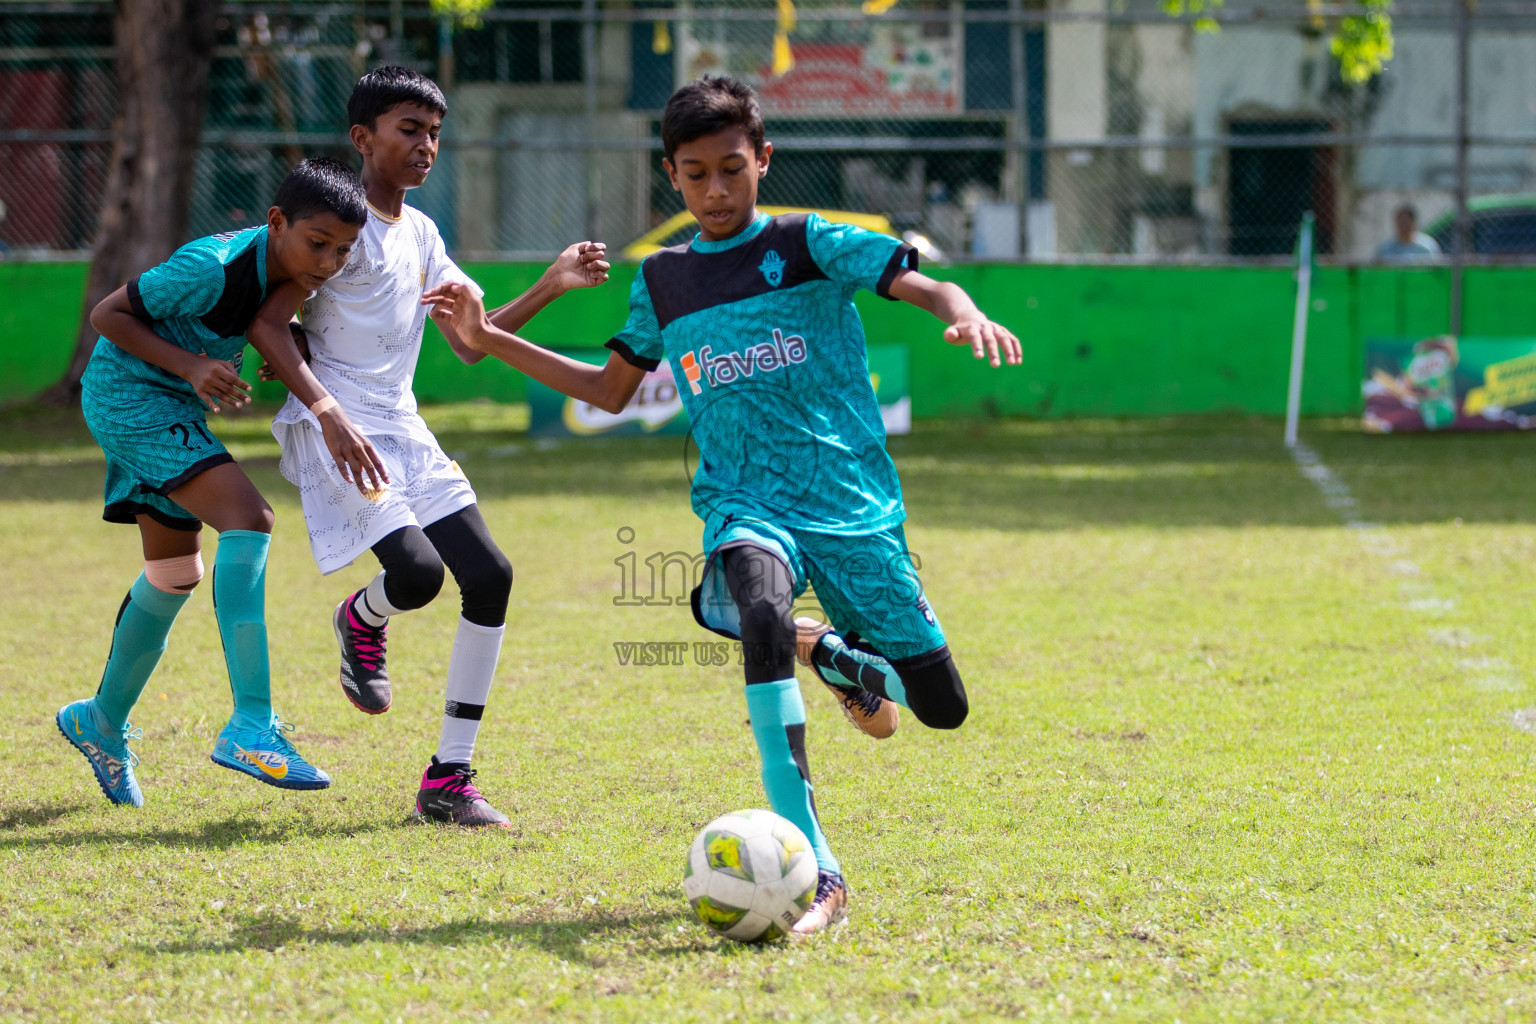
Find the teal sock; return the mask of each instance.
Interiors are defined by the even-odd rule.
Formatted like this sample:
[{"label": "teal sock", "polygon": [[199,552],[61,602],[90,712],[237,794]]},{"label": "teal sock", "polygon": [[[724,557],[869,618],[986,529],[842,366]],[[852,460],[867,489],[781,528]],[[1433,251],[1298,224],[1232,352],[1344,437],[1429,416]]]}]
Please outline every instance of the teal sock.
[{"label": "teal sock", "polygon": [[120,731],[126,727],[129,715],[167,646],[167,637],[175,618],[189,595],[167,593],[152,586],[141,572],[130,589],[119,610],[106,667],[93,702],[99,727],[106,731]]},{"label": "teal sock", "polygon": [[802,830],[811,842],[820,869],[841,874],[840,867],[819,824],[804,746],[805,712],[797,679],[790,679],[746,685],[745,689],[752,730],[762,761],[762,781],[772,810],[791,821]]},{"label": "teal sock", "polygon": [[270,674],[265,616],[265,572],[271,535],[255,531],[227,530],[220,535],[212,576],[213,599],[232,691],[235,714],[251,726],[264,727],[271,722]]},{"label": "teal sock", "polygon": [[865,689],[909,709],[904,684],[895,669],[886,658],[849,647],[838,635],[828,632],[813,652],[812,660],[823,676],[835,685]]}]

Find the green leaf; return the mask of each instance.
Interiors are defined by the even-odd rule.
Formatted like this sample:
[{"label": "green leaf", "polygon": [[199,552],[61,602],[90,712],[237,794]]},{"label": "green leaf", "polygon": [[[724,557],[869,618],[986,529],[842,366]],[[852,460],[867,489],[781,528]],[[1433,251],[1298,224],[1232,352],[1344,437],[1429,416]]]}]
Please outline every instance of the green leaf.
[{"label": "green leaf", "polygon": [[[1339,60],[1341,78],[1349,84],[1363,84],[1381,72],[1393,55],[1394,40],[1391,14],[1392,0],[1355,0],[1361,13],[1342,16],[1329,38],[1330,52]],[[1220,23],[1211,15],[1224,5],[1224,0],[1163,0],[1162,9],[1171,17],[1192,19],[1196,32],[1215,33],[1220,31]],[[1320,15],[1315,20],[1320,29],[1324,23]]]},{"label": "green leaf", "polygon": [[450,19],[455,27],[471,29],[480,27],[482,23],[480,14],[493,6],[495,0],[430,0],[430,7],[434,15]]}]

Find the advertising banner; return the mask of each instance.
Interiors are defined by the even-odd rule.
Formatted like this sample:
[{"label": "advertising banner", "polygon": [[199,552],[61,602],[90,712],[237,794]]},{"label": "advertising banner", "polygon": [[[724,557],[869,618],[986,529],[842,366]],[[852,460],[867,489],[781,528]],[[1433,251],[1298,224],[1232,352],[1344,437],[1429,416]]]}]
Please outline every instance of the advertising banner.
[{"label": "advertising banner", "polygon": [[1368,432],[1391,433],[1423,431],[1483,431],[1536,429],[1536,338],[1480,338],[1443,335],[1416,340],[1385,339],[1367,340],[1364,427]]},{"label": "advertising banner", "polygon": [[[869,45],[843,44],[797,44],[793,46],[794,67],[780,78],[764,77],[758,89],[763,109],[770,116],[907,116],[958,113],[961,103],[955,49],[949,39],[929,40],[912,31],[909,38],[898,38],[895,32],[877,33]],[[902,25],[897,30],[919,27]]]},{"label": "advertising banner", "polygon": [[870,20],[844,26],[827,23],[819,26],[820,38],[810,41],[797,34],[789,39],[791,59],[787,72],[776,74],[768,61],[772,50],[756,26],[749,23],[694,23],[694,33],[683,30],[679,85],[707,74],[731,74],[756,87],[764,114],[770,117],[915,117],[956,114],[962,108],[961,49],[949,23],[880,23]]},{"label": "advertising banner", "polygon": [[[688,433],[688,423],[669,363],[664,361],[646,376],[629,404],[617,414],[608,413],[589,404],[571,399],[533,380],[528,380],[528,397],[530,408],[530,435],[537,437],[579,437],[647,434],[682,435]],[[911,420],[907,345],[873,344],[867,347],[870,375],[888,434],[909,434]],[[592,364],[605,363],[610,353],[605,349],[563,350],[562,355]]]}]

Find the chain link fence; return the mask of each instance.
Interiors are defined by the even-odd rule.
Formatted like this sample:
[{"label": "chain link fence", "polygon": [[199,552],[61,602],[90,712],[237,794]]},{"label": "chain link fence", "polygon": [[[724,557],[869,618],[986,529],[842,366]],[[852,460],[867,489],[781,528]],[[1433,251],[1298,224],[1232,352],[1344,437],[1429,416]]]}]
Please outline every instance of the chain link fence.
[{"label": "chain link fence", "polygon": [[[475,28],[453,27],[420,2],[307,2],[222,4],[191,221],[194,236],[259,222],[285,170],[304,155],[349,156],[344,107],[355,78],[384,61],[415,66],[443,83],[450,105],[437,169],[411,200],[437,220],[451,248],[462,254],[544,258],[574,239],[599,236],[618,249],[651,233],[659,244],[682,240],[689,228],[665,229],[682,204],[661,170],[659,111],[674,86],[704,73],[734,73],[758,86],[775,148],[761,203],[884,214],[894,230],[920,233],[950,259],[1253,262],[1288,259],[1303,211],[1315,211],[1321,257],[1341,261],[1427,257],[1413,248],[1453,250],[1459,192],[1470,197],[1466,260],[1536,260],[1536,256],[1536,0],[1482,0],[1459,21],[1456,0],[1401,0],[1393,7],[1396,51],[1383,74],[1362,85],[1345,84],[1327,38],[1349,6],[1229,0],[1201,21],[1169,16],[1162,0],[872,0],[862,8],[798,2],[498,2]],[[89,249],[101,204],[114,110],[111,3],[0,3],[0,257],[29,258]],[[1400,231],[1406,208],[1417,222]]]}]

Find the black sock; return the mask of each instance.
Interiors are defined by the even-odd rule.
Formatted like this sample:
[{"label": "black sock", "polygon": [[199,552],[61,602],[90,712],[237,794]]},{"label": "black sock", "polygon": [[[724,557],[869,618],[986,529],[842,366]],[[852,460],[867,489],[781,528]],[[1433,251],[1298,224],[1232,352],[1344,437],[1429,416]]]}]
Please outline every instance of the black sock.
[{"label": "black sock", "polygon": [[445,763],[439,762],[434,754],[426,771],[427,778],[438,779],[445,778],[469,767],[468,763],[451,762]]}]

